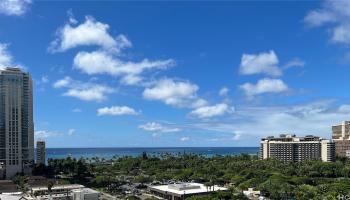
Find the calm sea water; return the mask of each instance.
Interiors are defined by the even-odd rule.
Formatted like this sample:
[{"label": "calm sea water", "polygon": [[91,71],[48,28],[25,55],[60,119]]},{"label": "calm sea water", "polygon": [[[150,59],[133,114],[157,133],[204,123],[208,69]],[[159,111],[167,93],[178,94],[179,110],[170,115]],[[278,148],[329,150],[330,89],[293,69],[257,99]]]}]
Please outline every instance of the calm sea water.
[{"label": "calm sea water", "polygon": [[238,155],[243,153],[256,155],[260,149],[257,147],[172,147],[170,148],[47,148],[46,153],[46,158],[65,158],[69,156],[76,158],[84,157],[87,158],[98,157],[108,159],[112,158],[115,156],[119,157],[126,156],[137,156],[142,155],[143,152],[146,152],[147,154],[154,155],[165,153],[177,154],[178,153],[187,153],[198,154],[206,156],[223,155]]}]

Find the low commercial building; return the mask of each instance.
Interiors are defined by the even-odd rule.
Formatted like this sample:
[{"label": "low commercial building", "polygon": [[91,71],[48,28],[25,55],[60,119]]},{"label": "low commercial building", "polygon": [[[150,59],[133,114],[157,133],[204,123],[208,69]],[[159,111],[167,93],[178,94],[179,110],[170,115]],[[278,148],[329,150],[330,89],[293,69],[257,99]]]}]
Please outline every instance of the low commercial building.
[{"label": "low commercial building", "polygon": [[208,187],[203,184],[197,183],[180,183],[178,184],[161,185],[155,186],[149,186],[149,189],[150,193],[162,199],[171,200],[181,200],[191,196],[198,195],[207,195],[212,193],[216,191],[224,191],[228,188],[216,186]]},{"label": "low commercial building", "polygon": [[98,200],[99,198],[99,192],[95,190],[88,188],[81,188],[83,189],[78,189],[72,190],[73,198],[73,200]]},{"label": "low commercial building", "polygon": [[297,137],[293,134],[282,134],[278,137],[270,136],[261,140],[260,153],[260,159],[274,158],[286,162],[299,162],[307,160],[321,160],[325,162],[333,162],[335,159],[335,145],[333,141],[320,138],[316,136],[310,135],[303,137]]},{"label": "low commercial building", "polygon": [[68,185],[58,185],[51,188],[50,194],[47,187],[33,187],[31,190],[31,194],[39,200],[64,200],[68,199],[75,200],[98,200],[99,198],[99,192],[95,190],[89,188],[85,188],[85,186],[77,184],[72,184]]},{"label": "low commercial building", "polygon": [[0,200],[34,200],[34,198],[26,196],[21,194],[17,194],[13,193],[14,194],[9,193],[7,194],[0,194]]},{"label": "low commercial building", "polygon": [[[51,194],[67,194],[71,192],[71,191],[77,189],[81,189],[85,187],[83,185],[75,184],[70,184],[68,185],[56,185],[51,188]],[[44,186],[42,187],[32,187],[31,190],[31,194],[35,196],[37,196],[48,195],[49,193],[48,187]]]}]

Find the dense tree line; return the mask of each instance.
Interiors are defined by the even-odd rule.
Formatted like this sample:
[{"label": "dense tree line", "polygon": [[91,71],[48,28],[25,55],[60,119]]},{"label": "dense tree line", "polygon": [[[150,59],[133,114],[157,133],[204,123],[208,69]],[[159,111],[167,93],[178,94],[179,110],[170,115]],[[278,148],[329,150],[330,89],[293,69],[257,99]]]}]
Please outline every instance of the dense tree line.
[{"label": "dense tree line", "polygon": [[239,199],[244,197],[235,197],[232,195],[240,195],[241,191],[251,187],[255,188],[272,199],[288,199],[292,198],[301,199],[338,199],[339,195],[350,195],[350,159],[344,158],[338,158],[336,162],[331,163],[327,163],[316,160],[297,163],[285,163],[274,160],[260,160],[255,156],[244,155],[236,156],[219,156],[207,157],[199,155],[185,154],[166,154],[149,156],[146,153],[138,157],[115,157],[110,160],[106,160],[97,158],[87,159],[74,159],[69,157],[65,159],[49,159],[47,168],[43,171],[49,175],[56,174],[62,174],[68,177],[75,177],[70,180],[83,180],[85,185],[89,185],[95,187],[105,188],[112,193],[114,189],[121,185],[131,177],[132,181],[143,184],[158,181],[162,182],[167,180],[182,181],[194,181],[206,184],[209,187],[215,184],[220,185],[231,185],[229,192],[219,194],[215,194],[209,197],[193,197],[190,199]]}]

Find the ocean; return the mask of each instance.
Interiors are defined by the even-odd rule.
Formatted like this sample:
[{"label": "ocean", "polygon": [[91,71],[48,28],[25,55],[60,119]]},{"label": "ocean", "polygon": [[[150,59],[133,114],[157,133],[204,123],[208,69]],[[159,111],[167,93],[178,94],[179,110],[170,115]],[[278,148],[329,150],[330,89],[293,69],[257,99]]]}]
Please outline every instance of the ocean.
[{"label": "ocean", "polygon": [[143,151],[150,155],[158,155],[164,153],[176,154],[179,153],[186,153],[197,154],[210,157],[210,156],[221,155],[225,156],[228,155],[238,155],[243,153],[257,155],[259,148],[257,147],[166,147],[158,148],[153,148],[46,148],[46,157],[47,159],[51,158],[55,159],[64,158],[70,156],[78,159],[82,157],[87,158],[97,157],[101,158],[110,159],[114,157],[133,156],[133,157],[142,155]]}]

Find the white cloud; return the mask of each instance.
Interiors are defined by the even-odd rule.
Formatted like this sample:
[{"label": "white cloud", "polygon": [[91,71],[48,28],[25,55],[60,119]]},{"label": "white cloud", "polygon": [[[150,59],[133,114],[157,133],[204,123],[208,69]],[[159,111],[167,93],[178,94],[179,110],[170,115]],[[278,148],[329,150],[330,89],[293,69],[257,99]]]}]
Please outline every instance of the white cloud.
[{"label": "white cloud", "polygon": [[90,85],[85,87],[79,88],[72,88],[68,89],[68,91],[64,93],[64,96],[76,97],[77,98],[86,101],[95,101],[99,102],[103,101],[108,98],[107,97],[106,94],[109,94],[113,92],[114,90],[107,86],[99,85],[98,84],[92,85],[88,84]]},{"label": "white cloud", "polygon": [[105,50],[119,52],[121,49],[133,46],[131,43],[124,35],[120,35],[114,38],[108,33],[109,29],[109,25],[96,21],[92,16],[86,16],[84,23],[76,26],[77,22],[71,15],[69,18],[69,23],[65,24],[62,28],[58,29],[56,36],[57,37],[51,44],[49,48],[50,52],[62,52],[67,50],[73,48],[80,46],[90,46],[92,45],[101,47]]},{"label": "white cloud", "polygon": [[279,93],[288,91],[288,86],[280,79],[275,79],[265,78],[258,81],[257,84],[246,83],[242,85],[239,86],[239,88],[243,90],[248,97],[251,97],[255,95],[266,93]]},{"label": "white cloud", "polygon": [[177,132],[181,131],[181,129],[176,127],[171,127],[167,125],[165,125],[155,122],[149,122],[145,124],[139,126],[139,128],[149,132],[158,133],[170,133]]},{"label": "white cloud", "polygon": [[281,70],[278,66],[279,61],[277,56],[274,51],[271,50],[270,52],[263,52],[259,54],[243,54],[241,60],[240,68],[239,70],[240,74],[247,75],[257,74],[261,73],[273,76],[279,76],[283,75]]},{"label": "white cloud", "polygon": [[56,81],[53,85],[54,88],[67,88],[67,91],[62,95],[67,96],[73,97],[86,101],[95,101],[99,102],[103,101],[107,99],[107,94],[110,94],[116,91],[108,86],[90,82],[82,83],[84,82],[76,81],[74,80],[69,77],[64,77],[66,78]]},{"label": "white cloud", "polygon": [[234,112],[234,108],[224,103],[220,103],[222,104],[217,104],[212,106],[208,106],[200,107],[190,112],[190,115],[200,118],[208,118],[213,117],[220,116],[225,114]]},{"label": "white cloud", "polygon": [[343,43],[347,44],[350,43],[350,1],[344,1],[326,0],[319,9],[313,10],[308,13],[304,19],[305,23],[313,27],[317,27],[327,25],[329,25],[331,32],[331,41],[337,43]]},{"label": "white cloud", "polygon": [[35,131],[35,137],[38,139],[43,139],[51,137],[55,137],[63,135],[62,134],[58,132],[49,131],[45,130],[37,130],[39,131]]},{"label": "white cloud", "polygon": [[89,52],[83,51],[78,52],[74,58],[73,64],[74,68],[79,70],[89,75],[106,74],[119,77],[122,84],[129,85],[135,85],[140,84],[144,79],[143,74],[148,71],[155,70],[163,70],[176,64],[173,59],[155,60],[150,60],[146,58],[140,61],[130,61],[126,60],[122,53],[123,49],[132,47],[132,44],[125,35],[121,34],[114,38],[108,33],[110,26],[107,24],[96,21],[92,16],[87,16],[84,22],[80,24],[75,20],[71,11],[68,12],[69,20],[64,26],[57,31],[57,37],[51,44],[49,48],[50,52],[61,52],[81,46],[98,46],[97,50]]},{"label": "white cloud", "polygon": [[181,137],[180,140],[183,141],[189,141],[190,139],[190,137]]},{"label": "white cloud", "polygon": [[0,13],[7,15],[13,15],[18,16],[22,15],[27,11],[29,6],[32,2],[31,0],[1,0],[0,3]]},{"label": "white cloud", "polygon": [[73,80],[69,77],[68,76],[64,77],[64,78],[57,81],[53,84],[53,87],[56,88],[60,88],[67,87],[72,84]]},{"label": "white cloud", "polygon": [[232,139],[235,140],[240,140],[241,138],[241,133],[240,132],[236,132],[235,134],[234,132],[234,135]]},{"label": "white cloud", "polygon": [[49,82],[48,76],[46,75],[44,76],[42,76],[40,80],[41,83],[45,83]]},{"label": "white cloud", "polygon": [[199,88],[198,86],[187,81],[176,81],[172,79],[162,79],[158,81],[152,86],[147,88],[143,91],[143,97],[148,100],[156,100],[161,101],[168,105],[179,107],[197,107],[206,105],[208,103],[203,99],[197,98],[197,92]]},{"label": "white cloud", "polygon": [[132,108],[131,108],[127,106],[114,106],[110,107],[106,107],[100,108],[97,110],[97,114],[98,116],[109,115],[113,116],[128,115],[138,115],[139,113]]},{"label": "white cloud", "polygon": [[70,137],[71,136],[77,131],[74,129],[69,129],[67,133]]},{"label": "white cloud", "polygon": [[71,112],[79,113],[83,111],[79,108],[75,108],[71,110],[73,111]]},{"label": "white cloud", "polygon": [[305,61],[304,61],[299,58],[295,58],[291,60],[286,63],[283,67],[283,69],[287,69],[293,67],[304,67],[305,65]]},{"label": "white cloud", "polygon": [[226,87],[222,87],[219,92],[219,95],[222,96],[227,96],[229,91],[230,90]]},{"label": "white cloud", "polygon": [[93,52],[80,52],[75,56],[74,61],[74,67],[79,70],[90,75],[99,74],[108,74],[117,76],[121,76],[121,82],[128,85],[133,85],[139,83],[142,79],[141,74],[148,70],[161,69],[165,69],[175,64],[174,60],[170,59],[166,60],[160,60],[150,61],[147,59],[145,59],[140,62],[134,62],[128,61],[128,62],[121,60],[113,55],[105,51],[95,51]]},{"label": "white cloud", "polygon": [[0,43],[0,68],[3,68],[8,67],[12,65],[13,59],[11,55],[8,51],[7,49],[8,45],[6,44]]},{"label": "white cloud", "polygon": [[344,113],[350,113],[350,105],[348,104],[343,104],[345,105],[341,105],[338,109],[339,112]]},{"label": "white cloud", "polygon": [[[235,133],[233,139],[238,137],[241,141],[244,138],[254,138],[265,137],[271,135],[278,135],[282,133],[294,133],[301,136],[309,134],[314,134],[326,138],[331,138],[331,126],[350,119],[350,112],[343,112],[344,106],[340,106],[334,105],[333,101],[318,101],[309,103],[297,105],[275,106],[248,106],[236,107],[235,116],[226,120],[203,122],[186,125],[188,128],[219,132],[230,134]],[[260,129],[257,131],[256,127]]]},{"label": "white cloud", "polygon": [[333,35],[331,39],[333,41],[337,43],[350,43],[350,32],[349,34],[350,28],[350,24],[343,24],[338,26],[333,29]]},{"label": "white cloud", "polygon": [[25,69],[25,67],[15,62],[12,55],[11,54],[8,50],[8,46],[10,45],[4,43],[0,43],[0,69],[3,69],[7,67],[18,67],[24,69]]},{"label": "white cloud", "polygon": [[40,139],[44,139],[53,137],[57,137],[66,136],[64,135],[72,136],[76,131],[75,129],[71,128],[72,129],[67,129],[69,130],[65,133],[60,132],[56,131],[40,130],[35,131],[34,135],[35,135],[36,140]]}]

